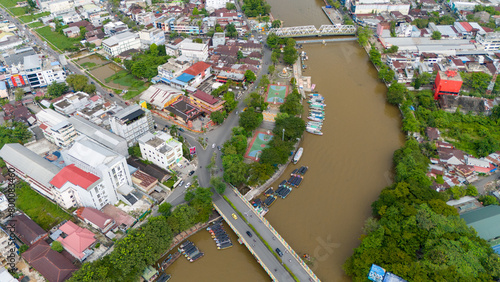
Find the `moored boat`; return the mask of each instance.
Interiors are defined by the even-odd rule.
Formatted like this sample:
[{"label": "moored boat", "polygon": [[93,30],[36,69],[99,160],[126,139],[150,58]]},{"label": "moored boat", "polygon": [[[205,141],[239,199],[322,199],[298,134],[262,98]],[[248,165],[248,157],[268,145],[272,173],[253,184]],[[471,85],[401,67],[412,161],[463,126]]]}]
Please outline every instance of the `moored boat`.
[{"label": "moored boat", "polygon": [[295,154],[293,158],[293,163],[295,164],[299,161],[302,156],[303,152],[303,148],[301,147],[300,147]]},{"label": "moored boat", "polygon": [[324,134],[320,131],[316,129],[306,128],[306,131],[309,133],[317,135],[322,135]]}]

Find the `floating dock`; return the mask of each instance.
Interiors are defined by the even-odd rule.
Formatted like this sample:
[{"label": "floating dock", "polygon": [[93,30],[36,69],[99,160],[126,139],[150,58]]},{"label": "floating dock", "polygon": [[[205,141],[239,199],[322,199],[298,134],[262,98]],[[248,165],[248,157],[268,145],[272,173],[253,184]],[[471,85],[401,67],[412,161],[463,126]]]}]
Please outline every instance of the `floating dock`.
[{"label": "floating dock", "polygon": [[228,235],[224,229],[221,221],[215,221],[211,226],[207,227],[207,232],[208,230],[217,245],[217,249],[221,249],[220,250],[229,248],[233,246],[232,242]]},{"label": "floating dock", "polygon": [[193,262],[199,259],[204,256],[204,253],[199,250],[191,241],[188,240],[183,243],[182,243],[178,249],[180,253],[184,255],[188,260],[188,261]]}]

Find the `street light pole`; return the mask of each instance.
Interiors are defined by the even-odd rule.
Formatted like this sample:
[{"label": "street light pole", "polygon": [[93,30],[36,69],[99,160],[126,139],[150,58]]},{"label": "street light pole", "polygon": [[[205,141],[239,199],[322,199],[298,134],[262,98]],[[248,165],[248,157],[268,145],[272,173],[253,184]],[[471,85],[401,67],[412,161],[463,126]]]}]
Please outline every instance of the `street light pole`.
[{"label": "street light pole", "polygon": [[283,128],[282,141],[284,141],[284,137],[285,129]]}]

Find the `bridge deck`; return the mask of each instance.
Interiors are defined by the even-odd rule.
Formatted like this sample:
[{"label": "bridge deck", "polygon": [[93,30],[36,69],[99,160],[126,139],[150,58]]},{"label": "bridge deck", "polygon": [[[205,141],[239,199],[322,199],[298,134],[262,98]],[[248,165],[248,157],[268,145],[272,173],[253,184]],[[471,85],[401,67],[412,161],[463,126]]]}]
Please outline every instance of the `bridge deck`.
[{"label": "bridge deck", "polygon": [[281,37],[300,37],[323,36],[346,35],[352,35],[356,33],[356,27],[353,25],[323,25],[317,30],[315,26],[312,25],[308,26],[285,27],[281,28],[273,28],[269,30],[269,34],[273,33]]}]

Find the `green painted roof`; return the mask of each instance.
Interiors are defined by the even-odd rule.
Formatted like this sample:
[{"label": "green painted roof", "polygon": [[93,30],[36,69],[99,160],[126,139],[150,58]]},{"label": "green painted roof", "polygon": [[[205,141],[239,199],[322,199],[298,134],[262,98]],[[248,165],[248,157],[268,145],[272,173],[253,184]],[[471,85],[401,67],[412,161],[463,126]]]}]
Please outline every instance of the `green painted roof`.
[{"label": "green painted roof", "polygon": [[500,236],[500,206],[494,205],[489,206],[485,207],[474,210],[461,214],[460,217],[466,221],[467,225],[474,228],[477,232],[480,237],[486,240],[490,240]]},{"label": "green painted roof", "polygon": [[142,277],[147,281],[149,281],[154,275],[158,273],[158,272],[154,267],[150,266],[148,266],[144,271]]}]

